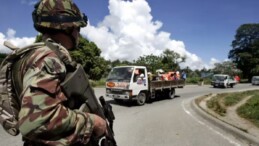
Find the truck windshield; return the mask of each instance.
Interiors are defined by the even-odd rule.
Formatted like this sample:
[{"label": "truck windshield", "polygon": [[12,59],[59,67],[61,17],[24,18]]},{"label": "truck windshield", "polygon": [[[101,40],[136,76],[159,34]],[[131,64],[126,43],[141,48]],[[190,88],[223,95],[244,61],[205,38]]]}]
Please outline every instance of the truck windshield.
[{"label": "truck windshield", "polygon": [[213,76],[213,80],[215,80],[224,81],[226,78],[226,76]]},{"label": "truck windshield", "polygon": [[113,68],[109,74],[107,78],[107,81],[111,81],[124,82],[130,82],[132,76],[133,68],[134,67],[121,67],[119,68]]},{"label": "truck windshield", "polygon": [[252,80],[257,81],[259,81],[259,76],[254,76],[252,79]]}]

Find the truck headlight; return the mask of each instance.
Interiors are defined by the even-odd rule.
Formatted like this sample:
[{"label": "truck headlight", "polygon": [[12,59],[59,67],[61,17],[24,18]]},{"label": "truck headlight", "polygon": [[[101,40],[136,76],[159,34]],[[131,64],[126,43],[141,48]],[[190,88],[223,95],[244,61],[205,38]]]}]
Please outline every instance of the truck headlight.
[{"label": "truck headlight", "polygon": [[126,91],[125,94],[130,97],[131,95],[132,97],[132,91],[130,90],[131,91]]}]

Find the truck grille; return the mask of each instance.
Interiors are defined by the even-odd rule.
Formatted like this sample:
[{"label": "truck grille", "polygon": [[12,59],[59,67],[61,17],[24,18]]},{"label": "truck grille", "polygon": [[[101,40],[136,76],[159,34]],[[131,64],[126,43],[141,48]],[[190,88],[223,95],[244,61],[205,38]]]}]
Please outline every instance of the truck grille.
[{"label": "truck grille", "polygon": [[114,94],[122,94],[125,93],[121,90],[111,90],[111,93]]}]

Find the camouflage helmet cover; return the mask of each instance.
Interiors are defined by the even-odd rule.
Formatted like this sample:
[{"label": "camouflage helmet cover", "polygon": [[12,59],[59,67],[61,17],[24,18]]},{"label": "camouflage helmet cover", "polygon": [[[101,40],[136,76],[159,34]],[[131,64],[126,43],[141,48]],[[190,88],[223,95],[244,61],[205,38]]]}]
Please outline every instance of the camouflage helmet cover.
[{"label": "camouflage helmet cover", "polygon": [[47,28],[60,30],[64,30],[75,27],[83,27],[87,25],[87,17],[83,14],[82,14],[78,8],[72,1],[73,0],[42,0],[35,5],[35,9],[32,14],[34,23],[34,27],[39,31],[42,30],[39,28]]}]

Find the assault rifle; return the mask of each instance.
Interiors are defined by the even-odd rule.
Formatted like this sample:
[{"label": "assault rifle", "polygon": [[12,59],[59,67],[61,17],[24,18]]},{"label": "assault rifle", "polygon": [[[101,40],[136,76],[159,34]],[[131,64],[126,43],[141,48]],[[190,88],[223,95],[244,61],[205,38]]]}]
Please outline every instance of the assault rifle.
[{"label": "assault rifle", "polygon": [[98,139],[91,137],[90,143],[94,146],[117,146],[114,136],[113,126],[113,122],[115,118],[115,117],[112,110],[112,106],[104,100],[103,96],[99,97],[100,105],[96,97],[93,89],[90,85],[87,74],[85,73],[83,68],[82,66],[78,64],[75,70],[67,75],[65,81],[61,83],[61,86],[64,92],[67,96],[68,97],[75,97],[77,98],[73,100],[70,100],[68,104],[74,104],[71,106],[76,107],[77,105],[81,105],[80,106],[79,110],[85,112],[89,112],[97,115],[101,117],[106,120],[107,134],[103,137],[99,139]]}]

